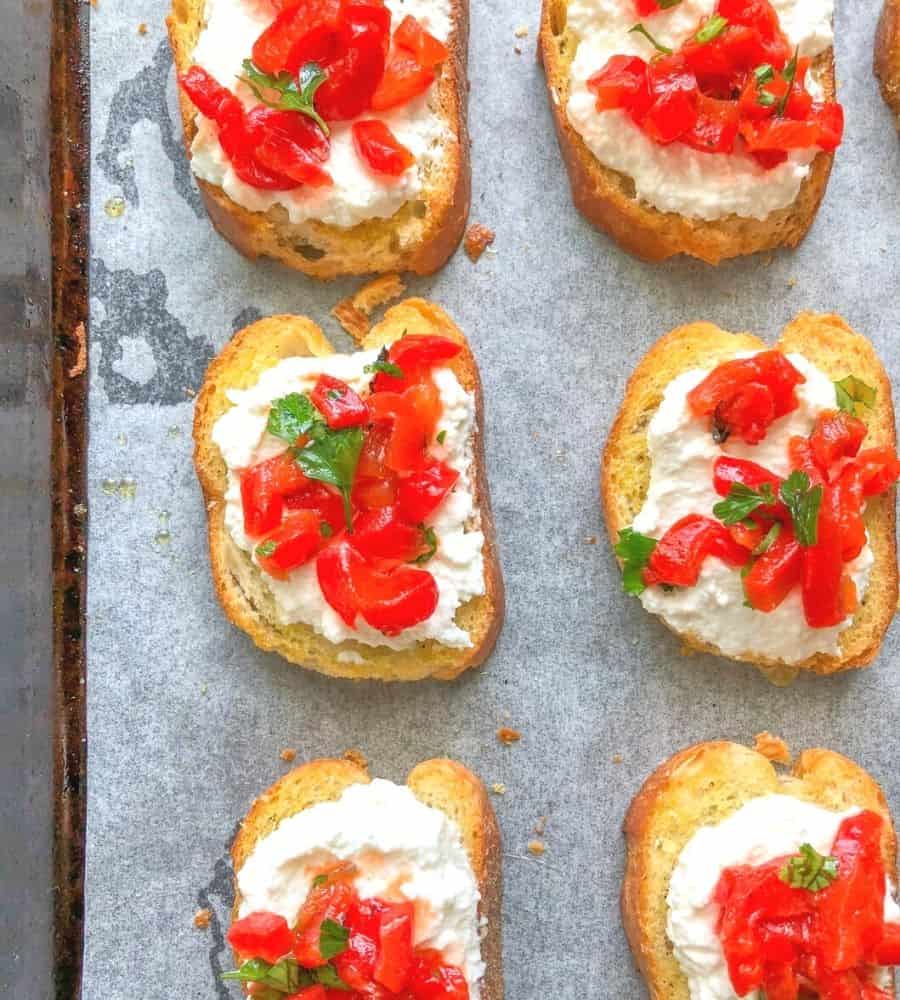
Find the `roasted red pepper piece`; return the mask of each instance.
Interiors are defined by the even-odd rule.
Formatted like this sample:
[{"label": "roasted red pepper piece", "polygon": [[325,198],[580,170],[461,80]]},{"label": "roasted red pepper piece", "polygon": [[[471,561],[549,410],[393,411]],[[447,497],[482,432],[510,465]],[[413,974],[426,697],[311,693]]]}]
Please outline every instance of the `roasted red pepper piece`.
[{"label": "roasted red pepper piece", "polygon": [[900,462],[892,448],[873,448],[861,451],[857,456],[854,464],[859,468],[863,489],[864,496],[868,497],[884,493],[894,485],[900,475]]},{"label": "roasted red pepper piece", "polygon": [[378,373],[373,383],[373,392],[391,391],[399,392],[421,379],[434,368],[458,355],[462,349],[459,343],[449,338],[438,335],[422,334],[408,334],[392,344],[388,351],[388,361],[401,369],[402,377],[382,372]]},{"label": "roasted red pepper piece", "polygon": [[459,473],[444,462],[437,460],[429,460],[410,475],[401,479],[398,485],[398,501],[399,507],[405,517],[414,523],[423,522],[438,508],[459,478]]},{"label": "roasted red pepper piece", "polygon": [[309,394],[309,398],[324,417],[328,426],[333,429],[341,429],[363,425],[368,422],[369,416],[368,406],[346,382],[326,374],[320,374],[314,387]]},{"label": "roasted red pepper piece", "polygon": [[813,628],[831,627],[839,624],[845,618],[841,597],[842,551],[840,493],[835,487],[825,486],[817,523],[817,540],[815,544],[804,549],[804,560],[802,590],[804,613],[808,625]]},{"label": "roasted red pepper piece", "polygon": [[430,381],[414,384],[402,393],[376,392],[370,397],[369,406],[373,422],[390,422],[391,434],[385,453],[385,463],[389,469],[401,474],[411,472],[419,467],[423,459],[425,447],[431,440],[441,411],[440,398],[435,386]]},{"label": "roasted red pepper piece", "polygon": [[353,888],[343,881],[330,880],[319,886],[313,886],[300,912],[295,931],[296,935],[292,953],[299,964],[306,968],[316,968],[326,964],[326,960],[322,955],[320,949],[320,940],[322,923],[329,919],[344,926],[347,914],[358,896]]},{"label": "roasted red pepper piece", "polygon": [[311,510],[297,510],[287,514],[276,529],[267,535],[257,548],[256,553],[260,567],[271,576],[278,579],[285,579],[289,572],[310,561],[324,544],[326,540],[321,531],[321,520],[318,514]]},{"label": "roasted red pepper piece", "polygon": [[383,111],[405,104],[413,98],[425,92],[435,79],[435,70],[431,67],[421,65],[407,50],[397,49],[391,56],[385,68],[384,73],[372,96],[370,104],[373,110]]},{"label": "roasted red pepper piece", "polygon": [[343,41],[343,31],[340,0],[300,0],[280,12],[274,20],[258,37],[252,47],[252,61],[264,73],[275,75],[285,71],[294,76],[306,62],[314,62],[323,66],[336,56]]},{"label": "roasted red pepper piece", "polygon": [[401,144],[383,121],[373,119],[354,122],[352,132],[355,149],[362,160],[374,171],[391,176],[398,176],[415,163],[415,158],[409,150]]},{"label": "roasted red pepper piece", "polygon": [[413,16],[407,15],[400,23],[395,32],[393,40],[395,45],[412,53],[419,65],[425,67],[434,67],[445,61],[449,55],[449,51],[443,43],[428,32],[424,28]]},{"label": "roasted red pepper piece", "polygon": [[[284,504],[287,510],[309,510],[315,512],[319,519],[320,525],[325,524],[331,529],[331,534],[338,534],[345,526],[343,503],[341,496],[336,490],[322,483],[310,481],[302,490],[284,496]],[[322,533],[327,535],[327,530]]]},{"label": "roasted red pepper piece", "polygon": [[813,431],[809,439],[813,457],[818,466],[829,474],[829,479],[835,478],[835,464],[843,459],[854,457],[858,452],[867,432],[865,422],[843,411],[829,410],[818,415]]},{"label": "roasted red pepper piece", "polygon": [[294,937],[284,917],[267,911],[257,911],[235,921],[231,926],[226,936],[229,943],[238,955],[249,958],[259,958],[271,964],[278,962],[284,956],[291,953]]},{"label": "roasted red pepper piece", "polygon": [[761,465],[750,460],[724,455],[717,458],[713,470],[713,487],[720,496],[727,497],[733,484],[741,484],[757,491],[766,484],[771,488],[773,495],[777,497],[781,483],[781,479]]},{"label": "roasted red pepper piece", "polygon": [[397,562],[408,562],[416,558],[422,548],[422,533],[416,523],[412,523],[402,515],[399,508],[393,505],[370,510],[358,515],[354,520],[352,545],[369,560],[376,559],[393,560]]},{"label": "roasted red pepper piece", "polygon": [[596,110],[601,111],[613,109],[624,109],[637,118],[643,118],[653,99],[650,89],[647,63],[639,57],[619,55],[610,58],[603,68],[591,76],[587,82],[587,87],[596,97]]},{"label": "roasted red pepper piece", "polygon": [[706,556],[714,556],[733,566],[742,566],[749,560],[749,552],[735,541],[722,523],[705,516],[692,514],[682,518],[669,528],[657,544],[651,555],[644,573],[645,585],[664,584],[679,586],[692,586],[696,584]]},{"label": "roasted red pepper piece", "polygon": [[407,984],[411,973],[413,958],[413,929],[414,907],[411,902],[385,904],[379,920],[378,951],[373,973],[374,980],[394,993],[400,993]]},{"label": "roasted red pepper piece", "polygon": [[756,559],[744,580],[744,588],[747,599],[754,609],[763,612],[770,612],[779,606],[787,595],[801,580],[803,569],[803,551],[790,529],[785,526],[767,551]]},{"label": "roasted red pepper piece", "polygon": [[652,102],[641,120],[641,126],[650,137],[660,144],[671,143],[693,129],[697,121],[699,89],[696,78],[688,69],[683,57],[676,55],[661,57],[650,64],[648,72]]},{"label": "roasted red pepper piece", "polygon": [[458,967],[445,964],[441,953],[432,949],[416,949],[410,979],[409,988],[414,1000],[469,1000],[469,991],[464,975]]},{"label": "roasted red pepper piece", "polygon": [[326,79],[316,91],[314,103],[317,111],[327,121],[341,121],[358,117],[371,107],[371,99],[383,75],[385,66],[386,33],[372,21],[372,9],[359,5],[349,4],[345,9],[345,16],[356,20],[349,22],[347,28],[349,39],[343,53],[325,66]]},{"label": "roasted red pepper piece", "polygon": [[245,534],[256,539],[274,529],[280,523],[284,507],[284,496],[304,490],[310,483],[288,451],[243,470],[240,476],[240,485]]}]

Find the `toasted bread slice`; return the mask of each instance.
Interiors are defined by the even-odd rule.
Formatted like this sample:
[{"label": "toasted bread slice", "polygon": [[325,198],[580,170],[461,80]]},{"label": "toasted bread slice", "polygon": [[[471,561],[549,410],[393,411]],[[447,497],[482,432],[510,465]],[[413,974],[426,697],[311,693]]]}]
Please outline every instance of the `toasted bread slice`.
[{"label": "toasted bread slice", "polygon": [[667,896],[672,872],[685,845],[700,827],[719,823],[754,798],[770,794],[789,795],[837,812],[856,807],[874,811],[884,816],[883,856],[887,872],[896,872],[896,835],[882,789],[866,771],[840,754],[822,748],[803,751],[789,773],[780,774],[766,757],[742,745],[724,741],[699,743],[674,755],[652,774],[632,802],[625,819],[627,853],[621,900],[623,922],[633,955],[653,1000],[689,1000],[688,983],[675,957],[666,932]]},{"label": "toasted bread slice", "polygon": [[227,467],[211,437],[214,423],[230,406],[226,391],[254,386],[262,372],[287,357],[311,355],[322,358],[335,352],[318,327],[306,318],[284,315],[262,319],[236,334],[210,365],[196,403],[194,425],[195,463],[206,502],[210,556],[216,591],[228,617],[262,649],[276,651],[290,661],[330,675],[356,679],[415,680],[430,677],[446,681],[483,662],[492,650],[503,619],[504,595],[484,465],[482,391],[476,363],[464,335],[440,308],[420,299],[408,299],[391,308],[361,341],[362,348],[376,348],[400,338],[404,332],[439,333],[458,341],[464,348],[449,364],[465,389],[474,394],[476,406],[473,480],[475,501],[484,535],[485,594],[469,600],[456,611],[456,623],[471,635],[473,646],[461,650],[430,640],[399,652],[384,646],[374,647],[348,640],[335,645],[305,624],[278,625],[273,598],[249,556],[235,545],[224,523]]},{"label": "toasted bread slice", "polygon": [[882,96],[894,114],[900,128],[900,0],[884,0],[884,4],[876,32],[874,58],[874,70],[880,84]]},{"label": "toasted bread slice", "polygon": [[[486,969],[481,988],[482,1000],[502,1000],[504,994],[502,960],[501,910],[502,897],[500,830],[485,789],[477,777],[463,765],[448,759],[433,759],[418,764],[407,777],[406,783],[420,801],[445,813],[457,825],[480,892],[479,918],[486,923],[481,949]],[[242,822],[231,849],[234,872],[238,873],[258,842],[273,832],[283,820],[315,804],[338,799],[349,785],[371,781],[366,769],[348,760],[322,759],[312,761],[292,770],[256,799]],[[240,897],[236,887],[233,919],[239,910]]]},{"label": "toasted bread slice", "polygon": [[[434,92],[434,106],[448,131],[439,163],[427,172],[420,197],[403,205],[391,218],[367,220],[347,229],[312,220],[291,224],[285,211],[277,205],[265,213],[251,212],[231,200],[220,187],[197,178],[197,183],[210,218],[218,232],[248,258],[270,257],[315,278],[330,279],[338,276],[401,271],[429,274],[439,269],[453,253],[463,236],[470,200],[470,171],[467,111],[468,0],[452,0],[453,32],[447,44],[451,56],[439,67]],[[192,55],[204,24],[205,0],[172,0],[172,9],[166,23],[177,72],[185,72],[192,64]],[[179,88],[179,101],[188,156],[196,133],[196,107]]]},{"label": "toasted bread slice", "polygon": [[[642,506],[649,486],[650,468],[646,430],[669,382],[691,368],[711,368],[739,352],[760,350],[767,346],[758,338],[748,333],[732,334],[708,323],[696,323],[676,329],[663,337],[642,359],[627,384],[624,401],[612,428],[602,459],[601,489],[609,537],[614,543],[620,530],[630,525]],[[840,634],[841,656],[818,654],[795,666],[778,661],[746,657],[776,682],[790,682],[801,669],[824,674],[865,666],[875,658],[897,605],[898,583],[894,490],[867,502],[865,521],[874,558],[868,589],[851,625]],[[776,346],[785,352],[801,353],[835,381],[851,372],[877,389],[875,407],[864,414],[869,432],[863,447],[896,446],[891,386],[885,370],[871,343],[836,315],[801,313],[785,328]],[[682,636],[688,648],[722,655],[718,649],[690,635]]]},{"label": "toasted bread slice", "polygon": [[[574,205],[590,222],[613,237],[625,249],[644,260],[657,262],[682,253],[715,265],[725,259],[784,246],[797,247],[811,226],[825,191],[833,160],[833,153],[819,152],[792,206],[773,212],[762,220],[731,215],[712,222],[660,211],[636,199],[633,179],[601,164],[569,121],[566,110],[570,92],[570,70],[580,40],[567,23],[567,0],[543,0],[538,49],[539,58],[543,65],[560,149],[568,172]],[[833,49],[818,56],[813,66],[828,100],[834,100],[835,90]]]}]

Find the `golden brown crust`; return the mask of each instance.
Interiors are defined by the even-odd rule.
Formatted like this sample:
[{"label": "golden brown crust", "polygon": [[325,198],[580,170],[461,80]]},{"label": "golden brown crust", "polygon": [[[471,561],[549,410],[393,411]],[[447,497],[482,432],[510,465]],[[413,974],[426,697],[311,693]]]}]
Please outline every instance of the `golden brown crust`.
[{"label": "golden brown crust", "polygon": [[900,0],[884,0],[884,4],[876,32],[874,56],[874,72],[879,81],[883,98],[893,112],[900,127]]},{"label": "golden brown crust", "polygon": [[[697,323],[676,329],[662,338],[641,360],[626,386],[625,397],[606,443],[601,464],[601,490],[609,538],[614,544],[620,530],[630,525],[643,504],[649,483],[650,465],[645,432],[670,380],[691,368],[710,368],[739,351],[758,350],[766,345],[754,335],[729,333],[707,323]],[[866,666],[875,658],[896,608],[898,587],[894,491],[867,501],[865,519],[874,560],[867,592],[851,626],[841,633],[841,656],[818,654],[796,665],[752,656],[731,658],[755,664],[776,683],[790,682],[801,669],[826,674]],[[889,378],[871,343],[836,315],[802,313],[786,326],[777,346],[786,352],[800,352],[835,381],[852,372],[877,389],[876,406],[864,414],[869,432],[863,447],[883,446],[896,447],[892,393]],[[691,649],[723,655],[717,648],[690,635],[681,635]]]},{"label": "golden brown crust", "polygon": [[[469,25],[468,0],[452,0],[453,34],[449,42],[450,57],[439,70],[435,101],[454,138],[445,145],[445,160],[440,175],[416,203],[407,203],[392,218],[368,220],[347,230],[313,220],[292,224],[283,210],[275,208],[266,213],[252,212],[232,201],[220,187],[196,178],[206,210],[215,229],[247,258],[270,257],[312,277],[326,280],[340,276],[403,271],[429,275],[440,268],[456,249],[463,236],[470,203],[470,170],[467,106],[468,93],[467,60]],[[188,70],[202,26],[203,0],[172,0],[172,8],[166,22],[177,73]],[[179,87],[178,97],[188,158],[196,130],[194,105]]]},{"label": "golden brown crust", "polygon": [[228,618],[251,637],[260,648],[277,652],[290,661],[333,676],[355,679],[416,680],[428,677],[450,681],[467,669],[481,664],[491,652],[503,621],[504,591],[496,545],[483,452],[483,402],[478,368],[465,337],[443,310],[421,299],[409,299],[394,306],[361,342],[369,348],[396,340],[404,332],[439,332],[458,341],[464,350],[449,364],[465,389],[475,396],[478,431],[474,443],[474,493],[484,535],[485,595],[471,599],[457,610],[456,622],[471,635],[473,645],[465,649],[450,648],[432,640],[401,651],[349,641],[333,644],[305,624],[281,625],[276,623],[273,600],[248,556],[235,547],[224,523],[227,468],[211,437],[214,423],[229,407],[226,390],[254,385],[262,371],[286,357],[296,355],[324,356],[334,352],[318,327],[306,318],[280,315],[259,321],[238,333],[211,363],[196,402],[194,426],[195,463],[206,502],[211,567],[217,593]]},{"label": "golden brown crust", "polygon": [[[486,970],[482,985],[482,997],[486,1000],[503,1000],[502,933],[501,922],[502,900],[502,855],[499,826],[487,794],[480,780],[462,764],[448,759],[432,759],[418,764],[408,775],[406,783],[421,802],[444,812],[458,827],[481,894],[479,917],[486,921],[486,932],[481,944]],[[349,785],[371,781],[366,769],[346,760],[320,758],[292,770],[256,799],[242,822],[231,850],[234,872],[238,873],[259,840],[271,833],[284,819],[320,802],[336,800]],[[235,902],[231,917],[236,917],[240,901],[235,879]]]},{"label": "golden brown crust", "polygon": [[632,801],[625,818],[626,862],[621,895],[622,918],[631,950],[653,1000],[689,1000],[687,982],[673,954],[665,931],[666,901],[670,877],[682,849],[700,826],[718,823],[752,799],[770,793],[789,794],[839,812],[854,807],[875,810],[886,819],[882,848],[887,872],[896,872],[896,837],[891,816],[881,788],[867,772],[846,757],[826,749],[804,750],[790,772],[780,774],[765,757],[739,744],[717,741],[697,744],[680,751],[655,770]]},{"label": "golden brown crust", "polygon": [[[579,41],[566,23],[566,0],[543,0],[538,52],[545,72],[550,104],[560,149],[569,177],[574,205],[589,221],[612,236],[622,247],[644,260],[657,262],[678,254],[687,254],[714,265],[729,258],[784,246],[797,247],[811,226],[826,189],[834,154],[819,152],[793,206],[773,212],[763,220],[732,216],[709,222],[660,211],[635,199],[633,182],[627,176],[602,166],[569,121],[565,110],[569,95],[569,70]],[[835,97],[833,50],[817,58],[816,69],[828,100]]]}]

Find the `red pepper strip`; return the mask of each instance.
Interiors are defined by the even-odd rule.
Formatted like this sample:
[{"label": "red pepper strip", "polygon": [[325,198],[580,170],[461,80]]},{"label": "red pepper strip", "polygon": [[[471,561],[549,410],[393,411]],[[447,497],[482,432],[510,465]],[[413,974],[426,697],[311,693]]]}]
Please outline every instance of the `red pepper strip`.
[{"label": "red pepper strip", "polygon": [[816,545],[805,547],[802,587],[803,606],[807,624],[813,628],[832,627],[845,619],[841,598],[842,550],[840,493],[836,488],[825,486],[818,518],[817,537]]},{"label": "red pepper strip", "polygon": [[833,480],[838,471],[833,466],[842,459],[853,457],[858,453],[867,432],[866,423],[843,411],[824,411],[817,417],[814,428],[809,440],[813,456],[818,466],[829,474],[829,480]]},{"label": "red pepper strip", "polygon": [[761,465],[749,460],[723,455],[716,459],[713,470],[713,484],[716,491],[720,496],[727,497],[733,484],[738,483],[757,491],[764,485],[769,485],[776,497],[781,484],[781,479]]},{"label": "red pepper strip", "polygon": [[803,550],[788,527],[784,526],[779,535],[769,549],[757,558],[744,580],[744,588],[748,601],[754,609],[763,612],[770,612],[779,606],[788,594],[801,580],[803,569]]},{"label": "red pepper strip", "polygon": [[644,571],[645,585],[664,584],[679,586],[692,586],[696,584],[703,564],[707,556],[714,556],[732,566],[742,566],[750,559],[750,553],[735,542],[723,524],[716,520],[700,515],[692,514],[684,517],[670,527],[657,544]]},{"label": "red pepper strip", "polygon": [[362,425],[369,421],[369,413],[367,405],[349,385],[341,380],[326,374],[321,374],[310,394],[310,399],[324,417],[328,426],[334,429],[342,429]]}]

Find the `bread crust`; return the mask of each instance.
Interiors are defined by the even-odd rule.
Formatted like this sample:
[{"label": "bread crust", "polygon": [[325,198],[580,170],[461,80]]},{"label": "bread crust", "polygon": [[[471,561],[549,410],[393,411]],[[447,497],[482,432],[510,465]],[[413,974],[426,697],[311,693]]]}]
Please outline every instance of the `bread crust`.
[{"label": "bread crust", "polygon": [[674,956],[665,931],[666,899],[671,874],[684,846],[700,826],[720,822],[753,798],[772,793],[788,794],[836,811],[856,807],[876,811],[886,819],[881,849],[887,873],[896,873],[896,835],[887,802],[878,783],[862,768],[844,756],[827,749],[804,750],[788,773],[779,773],[769,760],[747,747],[727,741],[711,741],[689,746],[663,763],[649,777],[631,803],[625,818],[626,860],[621,896],[621,915],[632,953],[653,1000],[689,1000],[688,983]]},{"label": "bread crust", "polygon": [[[731,334],[709,323],[696,323],[678,328],[661,338],[641,360],[628,382],[622,404],[609,435],[601,462],[601,491],[608,534],[614,545],[620,530],[630,525],[642,506],[649,486],[650,465],[645,432],[667,385],[678,375],[692,368],[710,368],[738,352],[764,349],[764,341],[748,333]],[[840,634],[841,656],[818,654],[794,665],[754,656],[727,657],[756,665],[775,683],[788,683],[802,670],[825,674],[866,666],[874,660],[897,606],[898,585],[894,490],[867,502],[865,520],[875,560],[867,593],[851,625]],[[784,351],[802,353],[834,380],[852,372],[877,389],[876,406],[865,414],[869,431],[863,447],[881,446],[896,447],[892,393],[889,378],[871,343],[837,315],[803,312],[785,327],[777,346]],[[689,649],[725,656],[718,648],[691,635],[678,633]]]},{"label": "bread crust", "polygon": [[473,486],[484,542],[485,594],[469,600],[457,610],[456,621],[472,636],[473,646],[460,650],[430,640],[404,650],[368,646],[350,639],[334,645],[305,624],[278,625],[265,603],[268,592],[250,558],[233,543],[224,522],[227,467],[212,440],[212,426],[229,407],[226,389],[253,386],[262,372],[285,357],[309,355],[324,357],[334,352],[319,328],[307,318],[281,315],[261,320],[236,334],[211,363],[196,401],[194,424],[194,460],[206,503],[212,574],[218,596],[229,620],[248,634],[260,649],[277,652],[291,662],[330,675],[358,680],[407,681],[431,678],[447,681],[484,662],[496,642],[504,615],[504,590],[497,549],[484,459],[482,390],[477,366],[465,336],[440,308],[421,299],[408,299],[393,307],[361,341],[363,348],[374,348],[397,339],[403,332],[440,333],[459,342],[463,349],[448,365],[475,399],[477,428],[474,441]]},{"label": "bread crust", "polygon": [[[486,967],[481,993],[483,1000],[504,1000],[501,921],[502,901],[502,855],[499,825],[485,789],[480,780],[466,767],[453,760],[438,758],[419,763],[407,776],[406,783],[420,801],[444,812],[458,827],[480,892],[479,919],[486,921],[486,931],[481,943],[482,955]],[[273,831],[282,820],[320,802],[337,800],[351,784],[369,783],[371,779],[366,769],[351,761],[339,759],[317,759],[291,770],[255,800],[240,826],[231,850],[234,871],[236,876],[258,842]],[[237,919],[240,897],[235,876],[235,899],[231,920]]]},{"label": "bread crust", "polygon": [[[416,200],[427,207],[424,221],[413,203],[406,203],[392,218],[367,220],[347,230],[314,220],[290,224],[284,210],[276,207],[264,213],[252,212],[232,201],[219,186],[195,178],[213,227],[242,254],[252,260],[264,255],[317,279],[328,280],[341,276],[405,271],[428,275],[441,268],[461,242],[469,210],[471,187],[467,106],[468,93],[467,60],[469,29],[468,0],[450,0],[454,30],[448,42],[449,58],[440,68],[436,88],[436,101],[453,137],[445,146],[446,163],[439,182]],[[185,72],[191,65],[193,50],[201,30],[205,0],[174,0],[166,24],[177,73]],[[187,155],[191,157],[191,145],[196,134],[196,107],[179,87],[178,96]]]},{"label": "bread crust", "polygon": [[900,0],[885,0],[876,31],[874,54],[874,71],[879,83],[883,98],[894,114],[899,129],[900,127]]},{"label": "bread crust", "polygon": [[[809,230],[825,192],[833,161],[833,153],[819,152],[793,204],[760,220],[731,215],[719,220],[708,221],[660,211],[635,199],[632,179],[601,164],[570,123],[566,111],[569,95],[569,72],[579,39],[566,25],[566,0],[543,0],[538,49],[539,60],[543,64],[557,138],[570,181],[573,202],[581,214],[596,227],[608,233],[622,247],[643,260],[655,263],[682,253],[715,265],[726,259],[784,246],[797,247]],[[830,49],[818,57],[814,64],[828,99],[835,99],[834,52]]]}]

